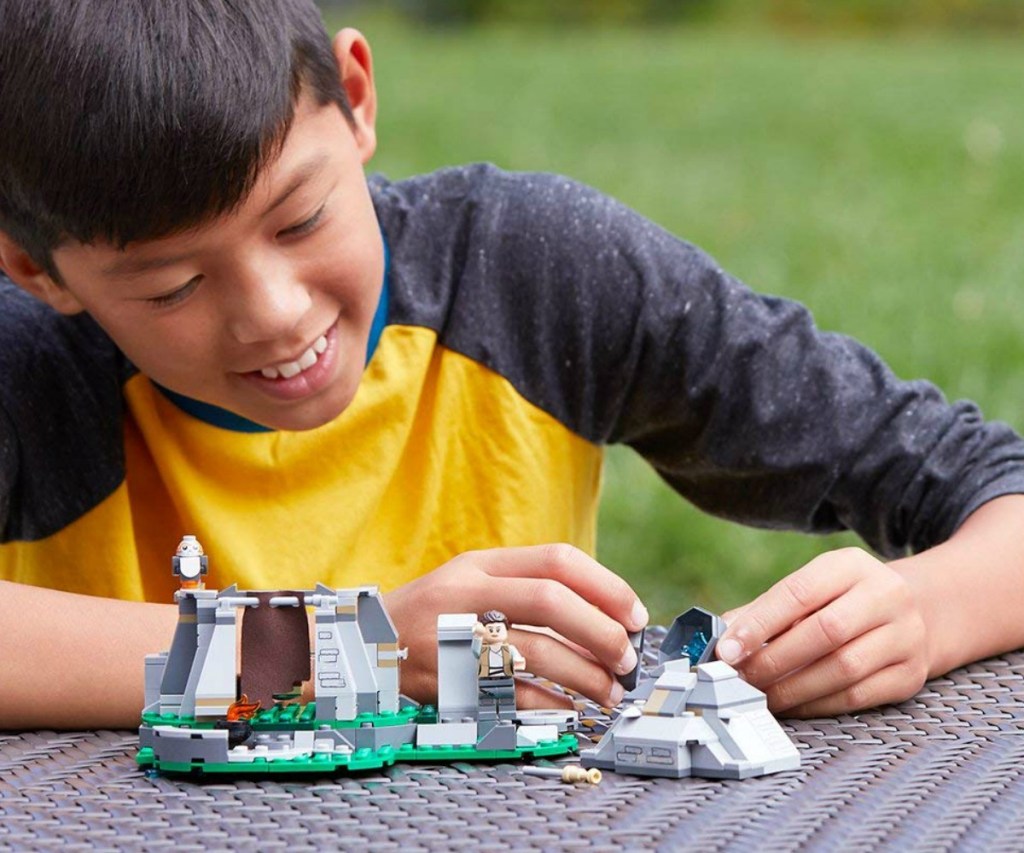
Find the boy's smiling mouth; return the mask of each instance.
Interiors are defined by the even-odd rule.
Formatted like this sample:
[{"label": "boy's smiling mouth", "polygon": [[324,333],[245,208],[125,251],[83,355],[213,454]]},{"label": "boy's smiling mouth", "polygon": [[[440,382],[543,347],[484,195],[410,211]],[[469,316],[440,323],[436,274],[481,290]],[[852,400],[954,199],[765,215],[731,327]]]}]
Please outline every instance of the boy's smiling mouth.
[{"label": "boy's smiling mouth", "polygon": [[327,348],[327,337],[325,333],[317,338],[311,346],[305,350],[297,360],[284,362],[263,368],[260,372],[265,377],[269,379],[276,379],[280,377],[287,379],[293,378],[303,371],[311,367],[317,362],[319,357]]},{"label": "boy's smiling mouth", "polygon": [[262,392],[277,399],[294,400],[316,393],[329,384],[334,375],[338,357],[337,346],[337,319],[328,330],[321,335],[294,360],[276,363],[263,368],[238,374],[243,379]]}]

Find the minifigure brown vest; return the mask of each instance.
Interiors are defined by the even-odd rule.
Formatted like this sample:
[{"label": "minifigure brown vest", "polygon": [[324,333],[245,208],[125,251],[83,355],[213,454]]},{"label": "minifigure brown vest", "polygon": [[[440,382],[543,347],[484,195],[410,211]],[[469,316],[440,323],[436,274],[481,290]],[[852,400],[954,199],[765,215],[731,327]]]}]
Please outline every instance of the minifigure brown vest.
[{"label": "minifigure brown vest", "polygon": [[[490,675],[490,647],[484,645],[480,654],[478,674],[479,678],[498,677]],[[511,651],[508,644],[504,644],[500,647],[504,677],[513,677],[513,664]]]}]

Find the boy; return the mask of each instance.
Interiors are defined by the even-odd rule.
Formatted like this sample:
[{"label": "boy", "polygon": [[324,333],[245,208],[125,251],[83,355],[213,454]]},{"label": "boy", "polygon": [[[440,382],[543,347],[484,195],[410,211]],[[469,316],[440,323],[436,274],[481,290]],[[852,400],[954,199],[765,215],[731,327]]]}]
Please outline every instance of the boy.
[{"label": "boy", "polygon": [[[174,584],[166,561],[183,533],[197,534],[211,556],[208,585],[265,588],[381,582],[409,656],[402,687],[416,699],[433,695],[435,614],[500,609],[514,623],[547,626],[552,632],[511,632],[533,671],[610,705],[622,696],[613,676],[636,663],[626,636],[648,618],[629,586],[591,559],[602,444],[625,441],[644,455],[680,493],[706,509],[742,521],[820,531],[851,527],[883,553],[922,552],[887,566],[857,549],[822,555],[734,615],[719,652],[767,692],[776,712],[828,714],[906,698],[930,675],[1022,643],[1016,612],[1024,576],[1014,535],[1024,513],[1024,444],[1004,426],[983,423],[970,403],[950,406],[926,383],[899,383],[876,357],[845,337],[819,333],[797,304],[753,295],[698,252],[610,200],[561,178],[469,166],[395,184],[363,176],[376,145],[373,70],[368,42],[351,29],[329,42],[312,1],[0,0],[0,265],[12,283],[0,285],[0,632],[0,726],[133,726],[141,704],[143,654],[166,647],[176,615],[170,601]],[[533,685],[519,694],[520,707],[552,701]]]}]

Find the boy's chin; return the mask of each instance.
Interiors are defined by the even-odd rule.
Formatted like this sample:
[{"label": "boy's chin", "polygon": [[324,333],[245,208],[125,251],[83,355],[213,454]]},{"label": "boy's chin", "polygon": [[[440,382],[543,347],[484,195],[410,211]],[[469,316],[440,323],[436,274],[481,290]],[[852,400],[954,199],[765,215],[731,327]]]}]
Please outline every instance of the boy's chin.
[{"label": "boy's chin", "polygon": [[297,406],[293,409],[270,413],[262,412],[246,417],[263,426],[274,430],[285,431],[307,431],[316,429],[329,423],[339,416],[347,407],[350,400],[330,405],[322,403],[316,406]]}]

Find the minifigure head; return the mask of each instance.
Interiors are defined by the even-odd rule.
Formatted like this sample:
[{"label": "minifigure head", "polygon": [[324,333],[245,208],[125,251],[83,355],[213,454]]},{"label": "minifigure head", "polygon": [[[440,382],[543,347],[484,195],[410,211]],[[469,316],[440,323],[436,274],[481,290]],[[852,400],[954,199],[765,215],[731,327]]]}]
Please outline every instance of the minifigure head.
[{"label": "minifigure head", "polygon": [[507,642],[508,638],[509,623],[505,614],[500,611],[495,610],[491,610],[484,613],[480,620],[484,628],[484,642],[490,645],[503,644]]},{"label": "minifigure head", "polygon": [[184,535],[177,547],[175,554],[180,557],[187,556],[201,556],[205,554],[202,546],[195,535]]},{"label": "minifigure head", "polygon": [[307,429],[328,422],[349,404],[361,377],[384,270],[382,239],[363,171],[375,149],[376,100],[369,45],[355,30],[343,30],[331,43],[313,0],[4,0],[0,8],[0,221],[0,266],[14,282],[62,313],[88,312],[143,374],[170,390],[274,428]]}]

